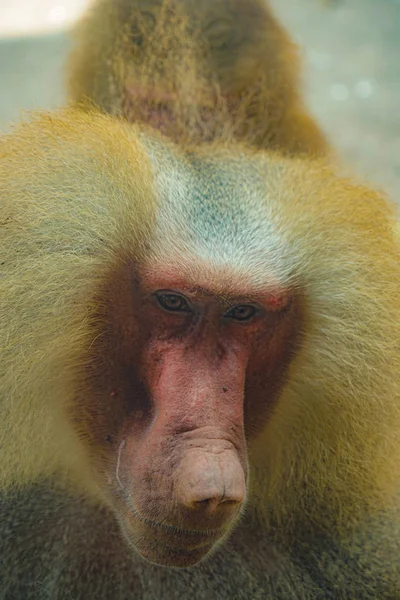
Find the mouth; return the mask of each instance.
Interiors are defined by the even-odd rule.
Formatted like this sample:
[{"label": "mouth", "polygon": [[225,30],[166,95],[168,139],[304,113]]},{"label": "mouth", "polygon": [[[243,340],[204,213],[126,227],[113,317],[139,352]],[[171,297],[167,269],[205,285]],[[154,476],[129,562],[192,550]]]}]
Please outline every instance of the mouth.
[{"label": "mouth", "polygon": [[137,511],[136,510],[135,516],[142,521],[142,523],[152,528],[161,530],[165,533],[170,535],[191,537],[199,539],[207,537],[208,538],[212,537],[217,538],[224,534],[225,530],[223,528],[209,529],[184,529],[171,524],[154,521],[144,516]]}]

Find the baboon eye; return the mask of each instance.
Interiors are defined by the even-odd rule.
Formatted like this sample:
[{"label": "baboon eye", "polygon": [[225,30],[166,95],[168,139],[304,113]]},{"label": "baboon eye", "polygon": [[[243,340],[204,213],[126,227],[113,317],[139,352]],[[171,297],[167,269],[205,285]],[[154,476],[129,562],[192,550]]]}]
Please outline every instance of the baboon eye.
[{"label": "baboon eye", "polygon": [[254,317],[257,312],[257,308],[253,305],[236,305],[229,310],[223,317],[231,319],[238,321],[249,321]]},{"label": "baboon eye", "polygon": [[162,292],[157,292],[155,296],[160,306],[165,310],[171,312],[191,312],[191,309],[186,298],[181,295],[176,293]]}]

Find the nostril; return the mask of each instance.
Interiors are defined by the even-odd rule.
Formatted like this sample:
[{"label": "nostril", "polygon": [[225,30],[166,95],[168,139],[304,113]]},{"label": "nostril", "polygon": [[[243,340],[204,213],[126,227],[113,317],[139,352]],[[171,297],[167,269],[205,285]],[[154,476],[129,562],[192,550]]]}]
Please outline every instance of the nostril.
[{"label": "nostril", "polygon": [[229,508],[233,509],[241,504],[242,500],[223,497],[218,496],[214,496],[200,500],[194,500],[191,504],[192,509],[201,510],[211,513],[215,512],[219,509],[223,510]]},{"label": "nostril", "polygon": [[242,503],[243,501],[243,499],[237,499],[223,498],[219,503],[221,504],[230,505],[234,506]]},{"label": "nostril", "polygon": [[211,498],[202,500],[199,501],[195,501],[192,505],[192,507],[196,510],[198,510],[211,513],[215,512],[218,508],[219,504],[219,502],[217,498]]}]

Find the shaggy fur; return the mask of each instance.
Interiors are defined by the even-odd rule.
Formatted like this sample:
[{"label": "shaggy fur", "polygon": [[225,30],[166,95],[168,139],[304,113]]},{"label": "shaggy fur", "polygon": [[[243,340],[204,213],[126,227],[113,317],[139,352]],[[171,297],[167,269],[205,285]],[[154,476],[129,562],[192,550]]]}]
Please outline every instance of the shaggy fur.
[{"label": "shaggy fur", "polygon": [[261,148],[277,149],[294,154],[305,153],[319,154],[329,152],[324,136],[306,110],[298,91],[298,61],[295,48],[264,0],[126,0],[98,0],[75,30],[76,48],[71,57],[68,70],[68,80],[71,100],[79,103],[88,98],[104,111],[136,121],[150,122],[175,140],[197,143],[214,139],[242,140]]},{"label": "shaggy fur", "polygon": [[[234,208],[239,199],[251,220],[260,224],[257,241],[250,248],[245,234],[235,241],[245,263],[257,263],[256,278],[264,270],[275,273],[301,293],[303,306],[302,339],[277,408],[261,434],[249,442],[252,488],[247,514],[225,545],[212,557],[185,574],[146,565],[127,548],[112,517],[101,462],[85,431],[65,417],[78,396],[83,404],[89,393],[82,373],[104,324],[93,319],[93,305],[110,270],[116,272],[123,254],[140,261],[144,250],[157,253],[164,246],[172,257],[174,240],[181,256],[176,227],[185,227],[182,209],[194,199],[183,194],[166,221],[157,189],[159,174],[166,171],[171,179],[167,194],[175,191],[173,165],[183,181],[193,176],[194,156],[157,137],[107,117],[69,109],[58,114],[38,116],[3,139],[1,147],[2,299],[1,338],[2,455],[0,477],[4,494],[2,505],[1,598],[176,598],[189,594],[195,598],[315,598],[338,588],[336,597],[383,598],[393,598],[398,586],[398,537],[397,498],[400,459],[398,437],[400,415],[398,386],[400,321],[398,248],[393,234],[394,216],[386,201],[373,192],[336,177],[322,164],[239,149],[220,148],[211,159],[207,148],[196,153],[195,165],[207,197],[213,197],[213,171],[228,175]],[[165,242],[153,238],[159,223],[164,223]],[[260,247],[265,249],[263,263],[256,262]],[[193,231],[201,240],[201,222]]]},{"label": "shaggy fur", "polygon": [[[183,37],[189,85],[170,77],[177,62],[164,64],[162,94],[168,81],[178,102],[166,103],[159,128],[160,104],[147,89],[143,101],[130,116],[137,125],[85,106],[34,116],[0,141],[0,403],[2,419],[0,430],[0,600],[166,600],[191,598],[195,600],[400,599],[399,483],[400,473],[400,261],[394,209],[384,197],[336,174],[327,161],[300,154],[318,152],[320,136],[312,123],[304,129],[305,139],[294,125],[292,145],[288,115],[298,95],[289,85],[287,106],[279,91],[280,117],[255,109],[249,136],[236,133],[245,122],[227,103],[226,81],[232,81],[233,94],[247,70],[235,67],[253,46],[257,30],[237,19],[232,36],[243,26],[249,41],[240,50],[235,65],[225,64],[225,70],[198,49],[196,34]],[[119,276],[130,265],[139,265],[150,258],[183,268],[193,258],[206,264],[211,280],[226,260],[235,280],[263,287],[271,278],[291,290],[299,311],[298,338],[278,403],[257,434],[247,432],[250,472],[250,498],[237,528],[213,554],[191,569],[175,570],[151,565],[137,556],[122,535],[105,473],[116,462],[116,448],[105,439],[119,399],[111,397],[105,412],[93,387],[104,381],[99,340],[114,333],[113,299],[126,284]],[[88,94],[106,111],[120,114],[127,96],[119,94],[131,65],[123,58],[128,50],[117,34],[123,8],[128,13],[122,21],[132,27],[128,4],[100,2],[81,30],[88,54],[74,56],[83,75],[74,77],[76,99]],[[254,22],[261,40],[269,14],[257,3],[248,3],[262,13]],[[265,37],[263,58],[275,61],[273,38]],[[191,112],[186,89],[199,94]],[[239,0],[214,4],[239,10]],[[269,21],[278,39],[282,35],[274,21]],[[217,82],[211,93],[209,72]],[[110,42],[109,64],[103,50]],[[97,22],[97,42],[90,33]],[[212,106],[213,120],[203,109]],[[114,36],[122,50],[115,53]],[[269,149],[283,146],[282,154]]]}]

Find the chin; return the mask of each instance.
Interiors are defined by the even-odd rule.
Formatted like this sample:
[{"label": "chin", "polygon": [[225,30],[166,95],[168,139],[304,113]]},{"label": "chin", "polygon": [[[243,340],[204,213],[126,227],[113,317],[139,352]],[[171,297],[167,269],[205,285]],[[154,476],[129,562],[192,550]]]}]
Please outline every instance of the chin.
[{"label": "chin", "polygon": [[210,544],[200,548],[189,550],[191,549],[169,547],[159,548],[155,551],[149,551],[145,548],[140,548],[136,547],[136,550],[142,558],[151,563],[161,566],[172,568],[188,568],[196,565],[206,558],[214,547],[214,544]]},{"label": "chin", "polygon": [[151,563],[167,567],[182,568],[187,568],[195,565],[207,557],[227,534],[227,530],[221,529],[210,532],[202,531],[181,530],[167,525],[143,522],[140,518],[132,518],[120,521],[122,531],[129,544],[142,558]]}]

